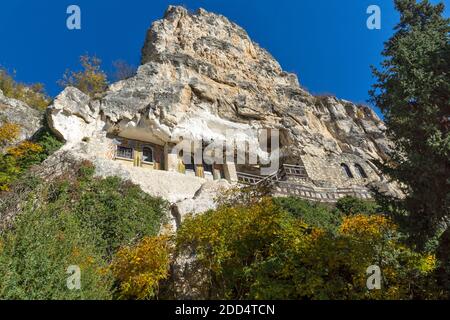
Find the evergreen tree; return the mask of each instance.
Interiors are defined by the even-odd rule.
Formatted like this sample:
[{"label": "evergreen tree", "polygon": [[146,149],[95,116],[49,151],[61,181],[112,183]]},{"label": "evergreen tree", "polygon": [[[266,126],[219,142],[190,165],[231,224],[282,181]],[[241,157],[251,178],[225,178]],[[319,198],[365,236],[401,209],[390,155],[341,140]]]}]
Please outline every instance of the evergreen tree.
[{"label": "evergreen tree", "polygon": [[[447,229],[441,239],[441,247],[449,236],[450,214],[449,206],[450,200],[450,70],[449,19],[444,17],[444,7],[442,3],[434,5],[427,0],[416,2],[416,0],[395,0],[396,9],[400,12],[400,23],[396,26],[394,35],[385,45],[383,53],[385,57],[380,70],[373,68],[373,72],[378,81],[371,92],[372,100],[383,112],[387,129],[387,134],[393,143],[390,162],[382,164],[383,171],[401,185],[406,195],[405,200],[385,199],[408,232],[412,243],[416,244],[418,249],[425,249],[428,240],[441,235],[443,230]],[[449,252],[446,258],[441,255],[441,262],[448,258]]]}]

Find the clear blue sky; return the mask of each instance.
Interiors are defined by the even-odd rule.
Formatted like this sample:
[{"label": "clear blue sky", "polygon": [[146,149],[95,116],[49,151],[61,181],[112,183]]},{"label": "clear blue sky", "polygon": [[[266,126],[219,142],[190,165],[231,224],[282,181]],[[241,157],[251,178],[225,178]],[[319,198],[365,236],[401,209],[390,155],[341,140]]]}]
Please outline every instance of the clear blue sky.
[{"label": "clear blue sky", "polygon": [[[367,93],[373,81],[369,66],[380,62],[383,43],[392,35],[392,29],[398,19],[391,0],[205,0],[175,1],[151,0],[13,0],[0,3],[0,65],[17,72],[17,80],[25,82],[42,82],[53,97],[61,90],[56,83],[67,68],[77,68],[79,56],[87,52],[102,58],[105,70],[110,70],[112,61],[120,58],[138,66],[145,34],[152,21],[161,18],[168,4],[182,4],[194,10],[200,7],[222,14],[246,29],[253,40],[272,53],[285,70],[296,73],[299,77],[301,84],[313,93],[330,93],[355,102],[365,102],[368,97]],[[66,10],[69,4],[78,4],[82,11],[82,31],[69,31],[66,27]],[[366,26],[366,8],[372,4],[380,5],[382,12],[382,30],[368,30]]]}]

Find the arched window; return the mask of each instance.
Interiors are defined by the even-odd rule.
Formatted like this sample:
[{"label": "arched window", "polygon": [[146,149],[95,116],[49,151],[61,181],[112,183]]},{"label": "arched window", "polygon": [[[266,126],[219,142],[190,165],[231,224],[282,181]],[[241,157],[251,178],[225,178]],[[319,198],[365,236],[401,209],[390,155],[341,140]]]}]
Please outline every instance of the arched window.
[{"label": "arched window", "polygon": [[355,164],[355,168],[356,168],[361,178],[365,179],[369,178],[368,177],[365,171],[362,167],[361,165],[357,164]]},{"label": "arched window", "polygon": [[345,174],[348,178],[353,179],[354,177],[348,165],[347,165],[343,163],[344,164],[341,164],[342,169]]},{"label": "arched window", "polygon": [[143,150],[143,162],[151,163],[154,162],[153,152],[152,148],[148,147],[144,147]]}]

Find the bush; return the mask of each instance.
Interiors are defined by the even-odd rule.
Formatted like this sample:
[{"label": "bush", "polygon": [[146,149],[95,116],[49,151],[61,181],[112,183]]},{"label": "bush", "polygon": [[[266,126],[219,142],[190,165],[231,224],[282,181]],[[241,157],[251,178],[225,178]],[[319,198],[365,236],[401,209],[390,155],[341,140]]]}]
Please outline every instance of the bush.
[{"label": "bush", "polygon": [[[0,191],[8,191],[11,183],[18,179],[22,174],[32,166],[40,163],[62,146],[62,143],[50,132],[48,128],[44,128],[34,137],[33,141],[24,141],[13,147],[8,148],[5,154],[0,153]],[[4,137],[11,136],[10,131],[12,130],[5,130],[5,134]]]},{"label": "bush", "polygon": [[[308,204],[292,199],[285,200],[265,198],[257,203],[222,206],[218,209],[199,216],[188,218],[181,227],[176,237],[176,247],[177,255],[186,256],[194,256],[200,272],[206,277],[201,284],[205,299],[401,299],[438,297],[432,274],[436,266],[434,256],[417,254],[403,245],[400,241],[396,226],[385,217],[378,215],[351,215],[343,218],[336,227],[323,208],[319,210],[322,217],[315,219],[308,211]],[[366,286],[367,277],[366,270],[371,265],[378,265],[382,271],[383,290],[369,291]],[[291,209],[290,213],[285,212],[284,207]],[[317,226],[307,224],[306,219]]]},{"label": "bush", "polygon": [[372,201],[363,200],[358,198],[348,196],[343,198],[339,199],[336,205],[336,210],[337,208],[338,213],[345,215],[368,214],[374,214],[378,212],[378,207],[376,203]]},{"label": "bush", "polygon": [[[0,262],[0,299],[31,299],[35,300],[48,299],[110,299],[112,282],[108,274],[103,271],[107,267],[96,248],[89,241],[86,231],[82,229],[73,215],[69,212],[55,212],[49,207],[43,207],[37,211],[29,210],[18,218],[13,229],[1,237]],[[66,272],[68,267],[73,265],[79,266],[81,270],[81,290],[69,290],[67,286],[67,280],[69,276]]]},{"label": "bush", "polygon": [[[73,169],[57,180],[49,183],[31,179],[21,183],[27,185],[28,194],[21,199],[20,212],[10,217],[14,219],[12,228],[2,231],[0,238],[0,298],[25,299],[112,299],[114,287],[108,267],[115,253],[120,247],[137,245],[138,254],[148,258],[156,253],[155,248],[143,245],[149,243],[155,244],[152,237],[158,234],[166,214],[166,203],[158,198],[152,198],[135,185],[116,178],[99,179],[93,177],[93,166],[86,163],[74,165]],[[66,287],[66,268],[71,265],[81,266],[82,276],[82,291],[69,291]],[[130,269],[127,277],[123,271],[116,273],[120,282],[134,284],[140,276],[135,269]],[[157,278],[162,274],[161,269],[149,270],[149,266],[155,265],[146,259],[142,271],[145,277],[151,274]],[[156,292],[155,283],[148,283],[140,289],[132,288],[151,296],[150,288]],[[126,249],[122,249],[116,261],[124,262]],[[138,291],[125,291],[124,287],[119,287],[124,297]]]},{"label": "bush", "polygon": [[20,133],[20,126],[16,124],[6,122],[0,126],[0,148],[4,147],[13,142],[17,139]]},{"label": "bush", "polygon": [[337,231],[341,221],[342,215],[338,212],[332,211],[329,206],[323,204],[311,202],[293,197],[288,197],[286,198],[275,198],[274,202],[294,217],[300,219],[305,223],[311,226],[333,232]]},{"label": "bush", "polygon": [[25,103],[29,106],[38,110],[45,110],[51,101],[50,97],[45,93],[44,87],[42,84],[38,83],[30,85],[26,85],[15,81],[13,76],[12,76],[4,69],[0,67],[0,88],[5,96],[11,98],[23,101]]},{"label": "bush", "polygon": [[[75,193],[69,197],[64,193],[59,194],[56,201],[62,201],[63,205],[73,207],[73,211],[84,227],[94,231],[96,247],[101,248],[104,255],[109,259],[121,246],[133,244],[144,237],[157,235],[161,226],[165,221],[167,209],[167,203],[161,199],[152,197],[143,192],[139,187],[128,182],[124,182],[114,176],[113,178],[97,179],[90,178],[86,181],[69,186],[66,193]],[[65,198],[77,198],[76,204],[68,203]]]},{"label": "bush", "polygon": [[121,248],[115,255],[111,268],[113,274],[118,282],[119,291],[118,295],[120,299],[135,299],[142,300],[154,298],[158,292],[159,282],[167,278],[169,274],[170,252],[168,238],[163,236],[158,237],[146,237],[134,246],[129,246]]}]

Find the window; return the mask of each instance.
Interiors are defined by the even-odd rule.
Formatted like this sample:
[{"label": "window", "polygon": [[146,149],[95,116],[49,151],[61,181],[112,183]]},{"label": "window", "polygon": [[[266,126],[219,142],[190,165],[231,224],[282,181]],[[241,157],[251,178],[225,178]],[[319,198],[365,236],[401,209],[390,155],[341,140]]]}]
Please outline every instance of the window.
[{"label": "window", "polygon": [[117,151],[117,157],[120,158],[129,159],[133,159],[133,149],[131,148],[120,146],[118,146]]},{"label": "window", "polygon": [[345,174],[348,178],[353,179],[354,177],[348,165],[344,164],[341,164],[342,169]]},{"label": "window", "polygon": [[153,149],[149,147],[144,147],[143,150],[143,162],[151,163],[154,162],[153,151]]},{"label": "window", "polygon": [[213,172],[213,165],[208,164],[204,162],[203,165],[205,174],[211,174],[212,176]]},{"label": "window", "polygon": [[369,178],[368,177],[365,171],[362,167],[361,165],[357,164],[355,164],[355,168],[356,168],[361,178],[365,179]]},{"label": "window", "polygon": [[186,163],[185,166],[186,171],[191,171],[195,172],[195,168],[194,159],[191,155],[190,162],[191,163]]}]

